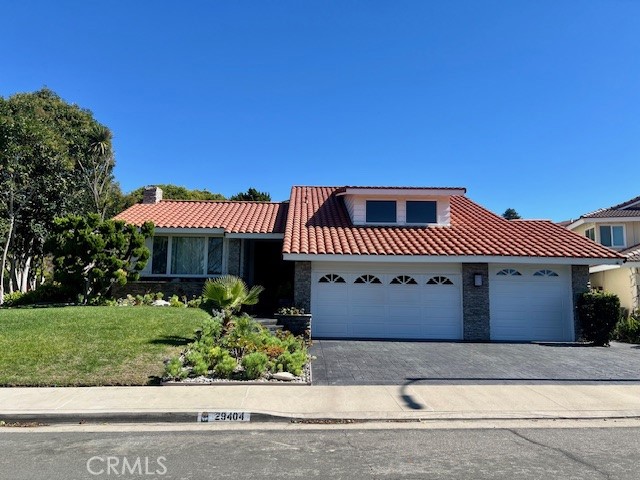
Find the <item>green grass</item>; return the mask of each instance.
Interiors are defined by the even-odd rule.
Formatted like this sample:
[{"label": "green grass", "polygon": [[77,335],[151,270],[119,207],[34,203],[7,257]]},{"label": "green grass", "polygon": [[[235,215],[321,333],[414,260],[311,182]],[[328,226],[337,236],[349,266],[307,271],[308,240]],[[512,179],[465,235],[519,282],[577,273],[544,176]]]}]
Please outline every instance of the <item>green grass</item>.
[{"label": "green grass", "polygon": [[145,385],[155,383],[164,370],[163,360],[175,354],[193,338],[195,329],[209,316],[201,309],[146,307],[53,307],[49,308],[0,309],[0,386],[83,386],[106,385]]}]

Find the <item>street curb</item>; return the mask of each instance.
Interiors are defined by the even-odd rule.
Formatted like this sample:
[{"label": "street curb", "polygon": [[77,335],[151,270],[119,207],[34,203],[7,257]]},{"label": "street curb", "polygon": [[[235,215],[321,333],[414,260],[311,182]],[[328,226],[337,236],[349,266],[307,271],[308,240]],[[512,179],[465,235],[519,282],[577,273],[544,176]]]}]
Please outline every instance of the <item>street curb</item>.
[{"label": "street curb", "polygon": [[[280,415],[265,413],[244,412],[251,414],[250,421],[225,421],[211,422],[219,425],[260,423],[287,424],[313,424],[320,425],[382,423],[422,423],[436,421],[449,421],[453,422],[474,421],[543,420],[603,420],[640,419],[640,412],[630,411],[626,412],[609,412],[605,414],[577,415],[570,415],[554,413],[521,414],[513,413],[501,415],[463,414],[439,414],[419,417],[397,416],[381,416],[361,417],[345,415],[341,416],[306,416],[298,414],[284,414]],[[99,424],[103,423],[146,424],[181,424],[206,423],[199,421],[199,415],[208,411],[188,412],[80,412],[60,413],[54,412],[5,414],[0,412],[0,421],[7,424],[18,423],[63,424]]]}]

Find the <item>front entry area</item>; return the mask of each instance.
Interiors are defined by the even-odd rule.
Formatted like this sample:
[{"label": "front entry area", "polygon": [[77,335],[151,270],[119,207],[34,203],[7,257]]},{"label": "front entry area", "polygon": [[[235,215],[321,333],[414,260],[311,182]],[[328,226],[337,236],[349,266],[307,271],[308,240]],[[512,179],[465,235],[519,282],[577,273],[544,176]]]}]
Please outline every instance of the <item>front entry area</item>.
[{"label": "front entry area", "polygon": [[460,265],[444,265],[426,266],[403,264],[373,264],[314,262],[312,266],[311,291],[311,310],[313,314],[312,335],[321,338],[445,339],[453,340],[462,339],[462,287]]}]

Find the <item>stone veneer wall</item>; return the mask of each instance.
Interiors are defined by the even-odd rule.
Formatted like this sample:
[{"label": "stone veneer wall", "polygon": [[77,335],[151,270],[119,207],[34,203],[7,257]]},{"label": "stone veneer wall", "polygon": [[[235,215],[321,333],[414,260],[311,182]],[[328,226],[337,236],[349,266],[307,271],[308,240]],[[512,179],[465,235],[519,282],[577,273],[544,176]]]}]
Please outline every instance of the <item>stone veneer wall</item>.
[{"label": "stone veneer wall", "polygon": [[[463,294],[463,339],[469,341],[490,341],[490,324],[489,285],[488,264],[484,263],[462,263],[462,270]],[[483,285],[478,287],[474,285],[474,274],[482,274],[483,278]]]},{"label": "stone veneer wall", "polygon": [[228,259],[227,270],[230,275],[240,276],[241,270],[241,239],[233,238],[228,240]]},{"label": "stone veneer wall", "polygon": [[305,261],[295,261],[294,286],[294,303],[296,307],[301,308],[307,313],[312,313],[310,305],[311,295],[311,262]]},{"label": "stone veneer wall", "polygon": [[640,309],[640,268],[635,267],[630,269],[630,281],[632,301],[632,309],[635,310]]},{"label": "stone veneer wall", "polygon": [[576,341],[580,340],[582,335],[582,330],[577,310],[577,303],[579,295],[589,290],[589,267],[586,265],[572,265],[571,268],[572,293],[573,305],[574,329]]}]

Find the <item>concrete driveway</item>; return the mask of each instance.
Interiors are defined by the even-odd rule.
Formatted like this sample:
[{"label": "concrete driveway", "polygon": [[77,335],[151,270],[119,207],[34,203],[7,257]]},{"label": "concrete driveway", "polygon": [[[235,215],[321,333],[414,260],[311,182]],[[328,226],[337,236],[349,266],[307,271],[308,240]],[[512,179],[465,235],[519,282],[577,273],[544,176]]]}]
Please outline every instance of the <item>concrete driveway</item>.
[{"label": "concrete driveway", "polygon": [[310,352],[318,358],[312,362],[313,385],[391,385],[416,384],[640,384],[640,346],[613,342],[609,348],[587,346],[578,344],[471,343],[449,342],[417,342],[338,340],[315,340]]}]

